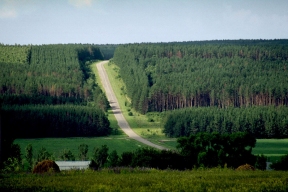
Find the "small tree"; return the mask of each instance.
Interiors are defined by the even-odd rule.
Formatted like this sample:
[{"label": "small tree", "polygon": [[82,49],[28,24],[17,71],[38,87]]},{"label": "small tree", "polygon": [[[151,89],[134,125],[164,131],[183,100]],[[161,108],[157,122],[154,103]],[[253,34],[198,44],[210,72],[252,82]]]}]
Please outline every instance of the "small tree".
[{"label": "small tree", "polygon": [[78,147],[79,151],[79,159],[83,161],[87,160],[88,146],[89,145],[83,144],[82,144]]},{"label": "small tree", "polygon": [[107,146],[108,145],[102,145],[102,147],[100,148],[94,148],[94,152],[92,162],[91,160],[90,168],[94,169],[98,169],[102,167],[103,167],[107,160],[108,154],[108,150],[109,150]]},{"label": "small tree", "polygon": [[275,170],[279,170],[288,171],[288,154],[287,154],[283,156],[282,156],[280,161],[276,162],[277,163],[272,163],[270,166],[271,168]]},{"label": "small tree", "polygon": [[31,144],[28,144],[25,149],[26,151],[25,157],[28,163],[28,170],[32,170],[33,164],[33,149]]},{"label": "small tree", "polygon": [[4,160],[3,167],[3,172],[16,172],[21,170],[22,169],[21,160],[21,153],[20,146],[17,144],[12,144],[10,148],[9,154],[8,158],[9,157],[5,162]]},{"label": "small tree", "polygon": [[72,152],[68,149],[65,149],[61,152],[60,157],[61,159],[65,161],[75,161],[75,157]]},{"label": "small tree", "polygon": [[258,169],[262,170],[266,170],[266,165],[267,157],[262,154],[263,155],[257,155],[256,158],[255,168]]},{"label": "small tree", "polygon": [[123,152],[121,155],[119,162],[120,166],[131,166],[132,164],[133,159],[134,155],[134,153],[132,152]]},{"label": "small tree", "polygon": [[53,159],[52,154],[47,151],[46,148],[42,147],[41,147],[37,155],[36,163],[40,162],[44,160],[49,160]]},{"label": "small tree", "polygon": [[108,166],[111,167],[115,167],[119,165],[119,157],[116,150],[114,150],[109,154],[108,159]]}]

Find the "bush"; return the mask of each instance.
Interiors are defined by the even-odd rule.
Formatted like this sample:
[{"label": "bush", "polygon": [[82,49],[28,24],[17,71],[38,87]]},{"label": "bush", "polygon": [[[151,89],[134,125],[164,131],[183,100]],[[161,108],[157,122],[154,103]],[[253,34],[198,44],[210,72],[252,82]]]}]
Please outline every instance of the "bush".
[{"label": "bush", "polygon": [[273,163],[269,166],[273,169],[276,170],[280,170],[287,171],[288,169],[288,154],[283,156],[282,156],[280,161],[275,163]]},{"label": "bush", "polygon": [[148,122],[154,122],[154,119],[152,118],[148,118]]},{"label": "bush", "polygon": [[266,165],[267,157],[262,154],[263,155],[257,155],[256,158],[255,168],[258,169],[262,170],[266,170]]},{"label": "bush", "polygon": [[17,158],[13,157],[12,158],[8,158],[3,164],[3,169],[0,171],[3,173],[8,173],[17,172],[21,171],[21,164]]},{"label": "bush", "polygon": [[33,172],[34,173],[39,173],[54,172],[60,172],[59,166],[53,161],[51,160],[45,160],[40,162],[34,167]]},{"label": "bush", "polygon": [[133,114],[130,110],[128,113],[129,116],[133,116]]}]

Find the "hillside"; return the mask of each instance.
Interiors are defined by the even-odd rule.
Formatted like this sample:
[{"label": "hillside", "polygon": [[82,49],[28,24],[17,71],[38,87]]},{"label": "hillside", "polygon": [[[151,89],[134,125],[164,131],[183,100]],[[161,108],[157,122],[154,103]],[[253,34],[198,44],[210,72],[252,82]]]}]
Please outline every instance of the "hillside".
[{"label": "hillside", "polygon": [[[226,41],[212,41],[172,43],[156,43],[130,44],[118,46],[115,52],[113,60],[120,68],[120,75],[126,85],[126,89],[127,96],[131,98],[131,106],[142,113],[154,111],[160,112],[185,108],[191,108],[191,110],[202,107],[215,107],[220,109],[235,108],[245,108],[247,117],[249,113],[253,113],[262,109],[254,110],[255,107],[270,106],[269,110],[271,115],[282,113],[284,119],[280,126],[275,126],[272,122],[272,117],[267,121],[263,119],[261,114],[254,115],[258,119],[252,119],[249,123],[246,117],[245,119],[243,123],[248,125],[235,130],[252,132],[255,128],[254,122],[260,121],[264,121],[262,129],[261,137],[287,137],[287,121],[288,117],[284,111],[278,112],[278,106],[288,107],[288,78],[286,69],[288,65],[288,40],[243,40],[233,41],[228,40]],[[168,136],[181,136],[203,131],[212,132],[221,130],[224,124],[229,124],[228,119],[233,119],[231,112],[230,117],[216,123],[208,129],[207,125],[211,124],[211,120],[204,121],[202,116],[198,120],[194,119],[192,123],[193,116],[188,120],[182,117],[180,121],[176,116],[174,124],[185,125],[185,131],[182,131],[178,134],[173,134],[178,131],[171,131],[165,130]],[[204,124],[205,129],[200,128],[197,124]],[[225,132],[233,132],[230,127]]]},{"label": "hillside", "polygon": [[98,136],[110,134],[109,122],[104,112],[107,110],[108,102],[105,95],[100,88],[95,82],[95,77],[90,68],[91,61],[103,60],[103,54],[97,45],[67,44],[65,45],[59,44],[57,45],[28,45],[24,46],[16,45],[0,45],[0,64],[1,68],[0,91],[0,99],[2,102],[2,113],[3,135],[16,138],[47,137],[80,136]]}]

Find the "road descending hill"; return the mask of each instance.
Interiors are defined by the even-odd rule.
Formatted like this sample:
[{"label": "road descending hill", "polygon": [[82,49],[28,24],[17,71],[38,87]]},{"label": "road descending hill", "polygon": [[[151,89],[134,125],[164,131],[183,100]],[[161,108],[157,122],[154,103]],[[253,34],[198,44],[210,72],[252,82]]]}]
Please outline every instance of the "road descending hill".
[{"label": "road descending hill", "polygon": [[118,101],[114,93],[109,80],[108,77],[108,76],[103,65],[109,62],[107,61],[103,61],[99,63],[97,63],[97,68],[99,72],[99,76],[101,79],[101,81],[105,90],[106,94],[107,97],[113,112],[118,122],[118,124],[120,127],[129,137],[134,139],[147,145],[161,150],[165,149],[167,149],[163,147],[155,144],[145,139],[144,139],[138,135],[132,130],[124,117],[120,108],[119,105]]}]

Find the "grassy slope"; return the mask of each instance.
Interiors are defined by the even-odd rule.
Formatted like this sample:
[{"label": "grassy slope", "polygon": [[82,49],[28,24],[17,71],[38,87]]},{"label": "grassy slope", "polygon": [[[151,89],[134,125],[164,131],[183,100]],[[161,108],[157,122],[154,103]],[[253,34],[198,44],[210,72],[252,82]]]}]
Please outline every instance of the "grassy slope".
[{"label": "grassy slope", "polygon": [[[118,100],[119,104],[124,116],[128,122],[130,126],[137,134],[146,139],[156,144],[161,145],[168,148],[175,148],[176,144],[176,139],[167,138],[162,132],[162,127],[160,120],[159,113],[152,113],[145,115],[140,114],[130,107],[130,100],[125,93],[125,85],[121,78],[119,78],[119,67],[114,64],[110,62],[108,65],[104,65],[106,70],[111,84],[115,94]],[[134,116],[128,116],[130,109]],[[148,119],[153,119],[155,122],[148,122]]]}]

